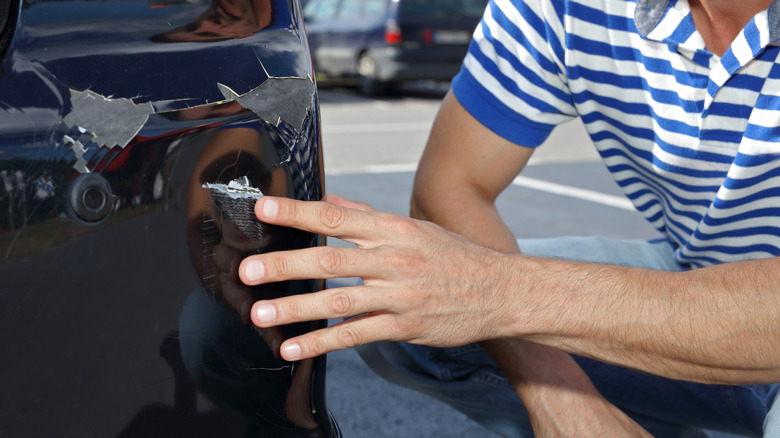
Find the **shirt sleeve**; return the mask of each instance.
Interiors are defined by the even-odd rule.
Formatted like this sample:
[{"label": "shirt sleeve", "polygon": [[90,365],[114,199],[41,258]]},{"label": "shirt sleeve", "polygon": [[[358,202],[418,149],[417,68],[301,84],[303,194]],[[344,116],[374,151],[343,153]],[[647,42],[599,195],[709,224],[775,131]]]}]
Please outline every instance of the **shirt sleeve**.
[{"label": "shirt sleeve", "polygon": [[555,126],[577,116],[566,81],[565,52],[565,35],[563,21],[565,0],[491,0],[475,33],[461,69],[452,82],[452,89],[458,100],[471,115],[498,135],[521,146],[536,147],[546,139]]}]

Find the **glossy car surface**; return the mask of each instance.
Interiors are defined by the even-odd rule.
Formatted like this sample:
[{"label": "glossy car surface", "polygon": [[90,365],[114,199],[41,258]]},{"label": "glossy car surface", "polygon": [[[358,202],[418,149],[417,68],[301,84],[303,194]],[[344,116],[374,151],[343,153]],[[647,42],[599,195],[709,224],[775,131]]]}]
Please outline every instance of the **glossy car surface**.
[{"label": "glossy car surface", "polygon": [[411,80],[449,80],[456,74],[467,51],[471,36],[481,17],[487,4],[487,0],[308,0],[304,8],[304,15],[316,71],[334,77],[357,77],[361,92],[370,95],[383,93],[399,82]]},{"label": "glossy car surface", "polygon": [[18,437],[339,437],[324,401],[325,357],[288,364],[278,356],[278,345],[284,338],[322,326],[324,321],[261,331],[249,324],[249,305],[257,299],[319,290],[321,281],[298,281],[251,288],[239,284],[236,273],[237,262],[250,253],[321,245],[321,236],[259,224],[251,214],[255,199],[265,193],[316,201],[323,193],[318,107],[309,53],[297,0],[56,0],[0,1],[2,65],[0,69],[0,421],[0,436]]}]

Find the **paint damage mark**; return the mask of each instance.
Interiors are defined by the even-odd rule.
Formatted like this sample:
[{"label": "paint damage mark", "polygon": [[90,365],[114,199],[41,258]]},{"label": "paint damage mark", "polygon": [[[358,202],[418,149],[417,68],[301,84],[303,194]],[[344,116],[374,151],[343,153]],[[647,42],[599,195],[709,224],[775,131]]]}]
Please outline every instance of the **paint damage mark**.
[{"label": "paint damage mark", "polygon": [[227,184],[218,184],[206,183],[202,187],[210,190],[213,202],[238,228],[244,235],[250,244],[258,248],[262,247],[263,233],[263,226],[256,218],[254,214],[254,207],[257,200],[263,196],[262,190],[252,187],[248,178],[245,176],[231,181]]},{"label": "paint damage mark", "polygon": [[146,123],[150,115],[155,112],[152,103],[135,104],[132,100],[124,98],[113,99],[105,97],[90,90],[81,91],[70,89],[70,97],[72,110],[61,120],[65,132],[61,138],[63,144],[71,150],[75,157],[73,168],[81,174],[91,173],[88,164],[90,159],[99,150],[104,147],[111,149],[117,147],[124,149],[140,131]]},{"label": "paint damage mark", "polygon": [[[75,158],[74,169],[81,173],[90,173],[89,162],[96,151],[103,148],[112,149],[116,147],[123,149],[136,137],[146,124],[151,115],[165,111],[166,105],[176,101],[136,103],[130,98],[113,98],[104,96],[88,89],[84,91],[70,89],[71,111],[62,119],[61,142],[72,151]],[[280,128],[283,126],[297,134],[305,130],[305,123],[316,92],[312,77],[277,77],[269,75],[263,66],[268,78],[255,88],[244,94],[238,94],[228,86],[220,83],[215,84],[225,100],[196,106],[211,106],[235,102],[258,115],[266,123]],[[294,140],[289,148],[288,154],[295,147]]]},{"label": "paint damage mark", "polygon": [[64,117],[63,123],[71,127],[77,126],[92,133],[95,143],[111,148],[116,147],[124,148],[140,131],[146,123],[150,114],[154,114],[154,108],[150,102],[138,104],[129,99],[123,98],[115,99],[107,98],[89,90],[82,92],[71,89],[71,99],[72,111]]},{"label": "paint damage mark", "polygon": [[314,82],[308,77],[273,77],[269,76],[267,80],[247,93],[240,95],[224,84],[217,83],[219,89],[227,101],[236,101],[245,108],[250,110],[267,122],[279,126],[282,120],[287,125],[299,132],[302,128],[308,111],[308,105],[302,105],[301,102],[311,102],[315,93]]},{"label": "paint damage mark", "polygon": [[261,62],[259,62],[268,79],[246,94],[240,95],[223,84],[216,84],[227,101],[235,101],[244,107],[252,111],[268,124],[277,127],[277,131],[287,150],[278,150],[280,157],[272,167],[293,166],[291,172],[297,199],[319,199],[310,193],[307,181],[316,181],[318,177],[308,178],[316,169],[316,153],[317,141],[311,136],[316,134],[312,121],[314,116],[312,111],[316,89],[312,77],[286,76],[272,76]]},{"label": "paint damage mark", "polygon": [[[66,134],[63,137],[63,141],[66,147],[70,147],[73,152],[76,159],[72,167],[77,171],[81,173],[91,173],[87,165],[87,161],[84,157],[85,152],[86,154],[86,149],[80,140],[74,138]],[[82,127],[80,131],[84,132]]]},{"label": "paint damage mark", "polygon": [[290,374],[293,375],[294,373],[294,364],[292,365],[276,367],[251,367],[244,369],[247,371],[279,371],[290,370]]}]

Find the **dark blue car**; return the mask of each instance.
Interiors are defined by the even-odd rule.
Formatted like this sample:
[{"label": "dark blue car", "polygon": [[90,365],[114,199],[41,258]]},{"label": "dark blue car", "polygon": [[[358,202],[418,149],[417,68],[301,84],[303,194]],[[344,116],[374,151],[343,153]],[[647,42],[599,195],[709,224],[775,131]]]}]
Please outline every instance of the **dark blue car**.
[{"label": "dark blue car", "polygon": [[309,0],[303,10],[316,72],[330,77],[358,79],[360,91],[370,96],[388,92],[393,86],[404,81],[419,80],[449,80],[456,74],[466,53],[472,35],[486,7],[487,0]]},{"label": "dark blue car", "polygon": [[322,321],[260,331],[249,322],[249,306],[255,300],[320,290],[322,281],[303,280],[249,288],[237,281],[237,263],[248,254],[321,245],[321,236],[259,223],[253,217],[254,201],[266,194],[318,201],[323,191],[317,95],[298,0],[0,0],[0,423],[0,435],[10,437],[247,437],[334,438],[340,435],[324,404],[325,358],[289,363],[279,357],[279,345],[283,339],[323,326]]}]

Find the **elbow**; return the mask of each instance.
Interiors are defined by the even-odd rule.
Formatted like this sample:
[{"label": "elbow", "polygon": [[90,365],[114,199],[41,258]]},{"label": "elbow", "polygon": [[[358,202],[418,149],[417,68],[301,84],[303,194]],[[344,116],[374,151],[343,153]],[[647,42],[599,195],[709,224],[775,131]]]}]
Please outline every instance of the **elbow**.
[{"label": "elbow", "polygon": [[441,188],[447,186],[446,181],[441,179],[441,175],[446,174],[438,169],[433,169],[423,161],[420,165],[415,175],[410,200],[410,217],[417,219],[431,221],[432,217],[431,209],[433,208],[434,200],[446,198],[445,193],[442,193]]},{"label": "elbow", "polygon": [[424,220],[428,220],[426,215],[424,205],[425,207],[424,197],[419,189],[417,184],[415,184],[411,194],[410,203],[410,217],[417,219]]}]

